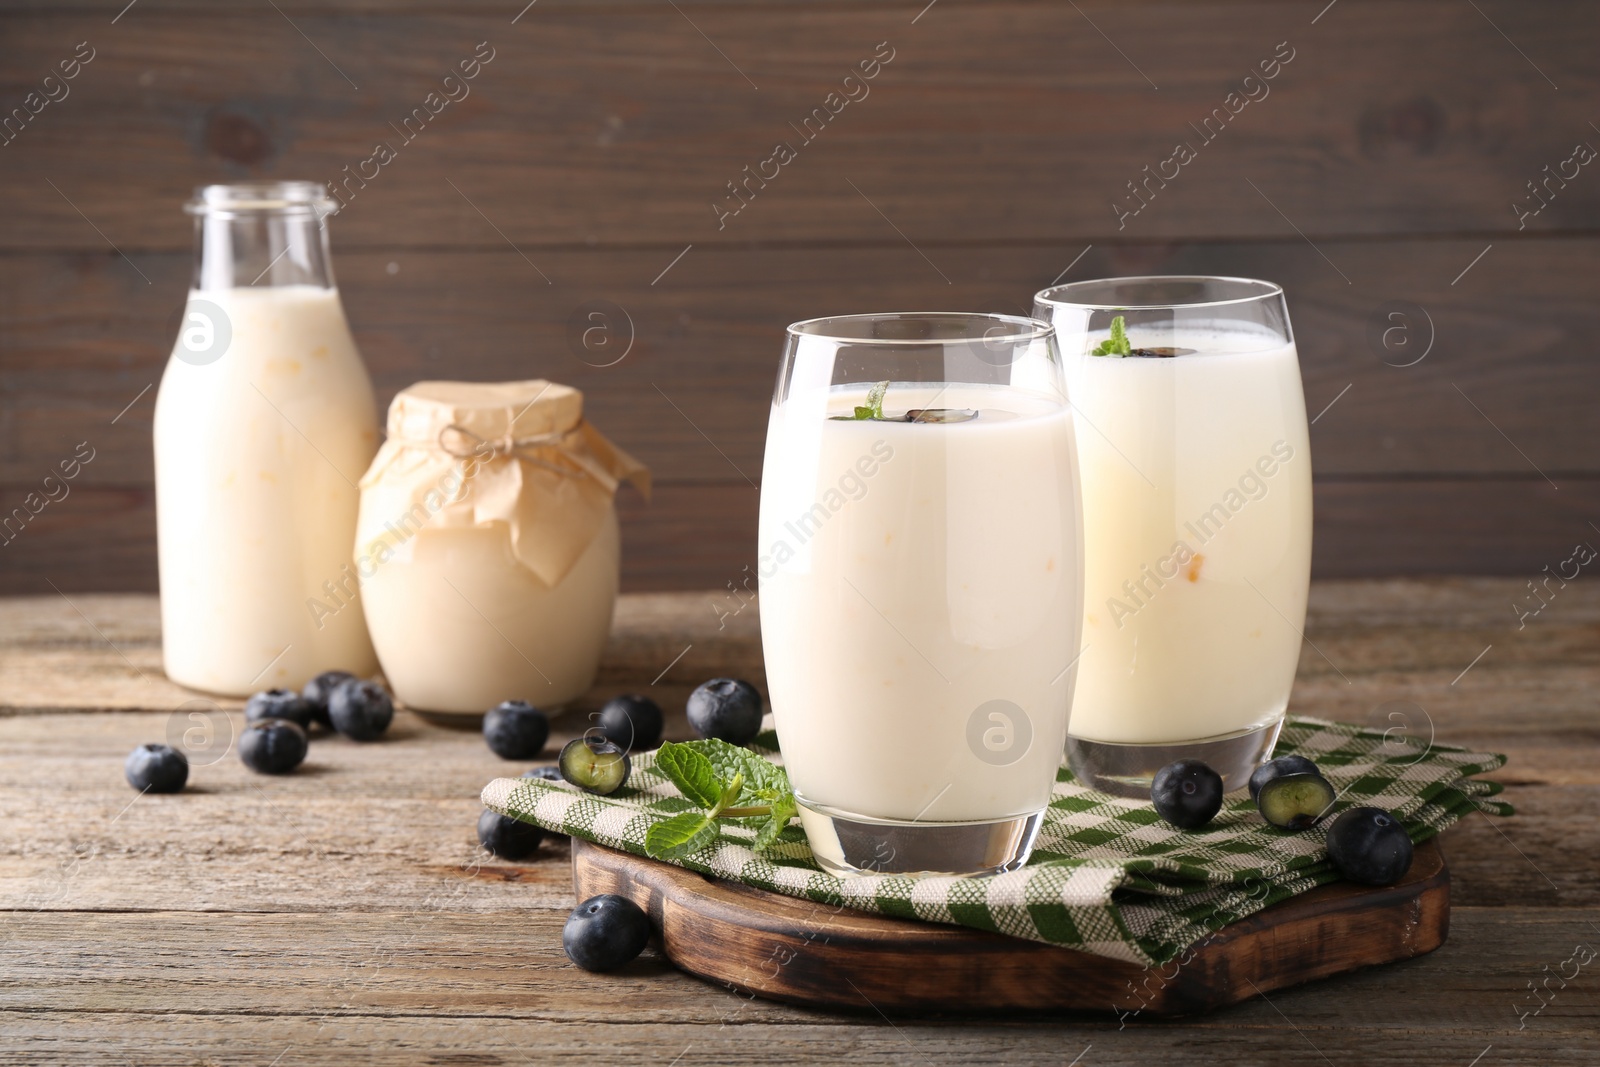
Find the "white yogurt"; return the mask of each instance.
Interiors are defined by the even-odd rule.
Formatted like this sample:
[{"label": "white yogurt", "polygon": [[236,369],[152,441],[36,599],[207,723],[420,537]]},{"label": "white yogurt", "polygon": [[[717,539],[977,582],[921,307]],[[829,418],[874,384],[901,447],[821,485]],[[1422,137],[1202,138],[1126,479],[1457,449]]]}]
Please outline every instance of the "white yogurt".
[{"label": "white yogurt", "polygon": [[760,517],[760,610],[769,690],[784,757],[798,794],[812,805],[875,818],[932,822],[1001,819],[1037,812],[1047,804],[1065,740],[1072,685],[1064,670],[1079,644],[1081,536],[1071,414],[1057,402],[1020,389],[994,386],[893,384],[884,403],[889,414],[922,407],[979,409],[977,420],[939,424],[829,420],[865,402],[865,388],[799,390],[772,410],[766,446]]},{"label": "white yogurt", "polygon": [[[169,678],[195,689],[236,696],[275,686],[298,687],[320,671],[337,668],[370,675],[377,668],[359,601],[320,619],[307,603],[326,594],[321,584],[340,575],[352,556],[359,494],[356,484],[378,448],[373,388],[353,342],[336,290],[295,285],[191,291],[188,307],[214,320],[220,308],[231,337],[220,358],[199,364],[191,337],[180,336],[162,379],[153,422],[164,660]],[[186,318],[184,330],[199,328],[198,321]]]},{"label": "white yogurt", "polygon": [[1180,346],[1199,351],[1171,358],[1081,356],[1070,364],[1070,393],[1077,412],[1085,527],[1085,647],[1078,668],[1070,733],[1087,740],[1126,743],[1181,742],[1225,736],[1274,722],[1284,714],[1297,665],[1306,608],[1312,529],[1310,452],[1297,357],[1293,345],[1250,332],[1180,332],[1142,341],[1135,329],[1130,342]]}]

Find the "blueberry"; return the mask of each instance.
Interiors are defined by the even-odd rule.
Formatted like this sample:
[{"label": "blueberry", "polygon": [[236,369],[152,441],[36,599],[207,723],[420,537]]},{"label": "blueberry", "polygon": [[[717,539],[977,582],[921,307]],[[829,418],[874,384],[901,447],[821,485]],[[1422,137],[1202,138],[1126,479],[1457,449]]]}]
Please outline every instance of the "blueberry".
[{"label": "blueberry", "polygon": [[549,724],[546,715],[523,700],[504,701],[485,714],[482,729],[489,748],[504,760],[525,760],[537,757],[544,748],[549,735]]},{"label": "blueberry", "polygon": [[124,763],[125,778],[132,787],[142,792],[163,793],[174,793],[182,790],[187,780],[189,767],[187,758],[183,753],[167,744],[142,744],[129,754]]},{"label": "blueberry", "polygon": [[701,738],[716,738],[735,745],[746,745],[759,734],[762,720],[762,700],[756,689],[747,682],[726,678],[717,678],[702,684],[689,697],[686,710],[690,725]]},{"label": "blueberry", "polygon": [[552,765],[535,767],[525,772],[520,777],[554,781],[564,781],[559,768]]},{"label": "blueberry", "polygon": [[480,844],[491,853],[504,859],[515,860],[524,858],[535,852],[546,834],[540,827],[485,809],[478,820],[477,833]]},{"label": "blueberry", "polygon": [[1190,830],[1202,827],[1220,811],[1223,795],[1222,777],[1201,760],[1179,760],[1164,767],[1154,775],[1151,788],[1151,799],[1157,813],[1170,824],[1181,829]]},{"label": "blueberry", "polygon": [[1336,797],[1333,787],[1320,774],[1312,773],[1285,774],[1268,780],[1262,787],[1256,799],[1258,809],[1267,822],[1281,829],[1303,830],[1315,825],[1334,805]]},{"label": "blueberry", "polygon": [[659,746],[663,730],[664,718],[661,708],[649,698],[634,694],[616,696],[606,703],[598,713],[597,724],[600,732],[609,740],[628,751],[643,751]]},{"label": "blueberry", "polygon": [[620,789],[627,780],[631,771],[631,763],[626,753],[620,746],[601,738],[578,738],[569,742],[563,747],[558,760],[561,775],[566,781],[592,793],[608,796]]},{"label": "blueberry", "polygon": [[267,719],[281,719],[294,722],[308,731],[313,723],[313,712],[303,696],[291,690],[276,688],[252,695],[245,704],[244,712],[247,723]]},{"label": "blueberry", "polygon": [[302,691],[302,695],[311,711],[312,721],[331,728],[328,703],[332,691],[340,684],[355,677],[351,672],[340,670],[332,670],[321,673],[307,682]]},{"label": "blueberry", "polygon": [[1262,787],[1266,782],[1278,777],[1290,774],[1320,774],[1317,765],[1308,758],[1297,755],[1287,755],[1269,761],[1257,767],[1250,777],[1248,784],[1249,795],[1252,801],[1257,800]]},{"label": "blueberry", "polygon": [[1330,859],[1343,878],[1369,885],[1390,885],[1399,881],[1410,868],[1413,858],[1413,845],[1400,820],[1384,809],[1364,805],[1344,811],[1328,829],[1327,842]]},{"label": "blueberry", "polygon": [[238,745],[240,757],[247,767],[259,773],[272,774],[288,773],[300,765],[308,751],[308,740],[305,731],[297,724],[287,720],[263,719],[248,724],[240,735]]},{"label": "blueberry", "polygon": [[369,741],[377,739],[388,729],[393,717],[393,703],[388,693],[376,683],[350,678],[339,683],[328,696],[328,712],[333,727],[346,736],[358,741]]},{"label": "blueberry", "polygon": [[570,959],[581,968],[596,972],[612,970],[632,961],[643,951],[652,933],[650,922],[646,914],[630,900],[615,894],[602,894],[583,901],[570,914],[563,930],[563,946]]}]

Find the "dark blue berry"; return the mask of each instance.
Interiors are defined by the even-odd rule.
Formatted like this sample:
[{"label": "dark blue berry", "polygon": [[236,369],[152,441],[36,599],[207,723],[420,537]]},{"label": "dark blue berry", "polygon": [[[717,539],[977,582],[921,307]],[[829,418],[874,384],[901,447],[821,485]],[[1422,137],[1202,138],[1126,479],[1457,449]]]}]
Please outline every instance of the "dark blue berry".
[{"label": "dark blue berry", "polygon": [[1297,755],[1287,755],[1269,761],[1257,767],[1250,777],[1248,784],[1249,795],[1252,801],[1257,800],[1262,788],[1266,782],[1278,777],[1291,774],[1321,774],[1315,762],[1305,757]]},{"label": "dark blue berry", "polygon": [[537,757],[543,750],[549,735],[549,723],[545,714],[524,701],[513,700],[503,702],[487,712],[484,717],[482,731],[488,746],[496,755],[508,760],[525,760]]},{"label": "dark blue berry", "polygon": [[129,754],[124,763],[125,778],[132,787],[143,792],[162,793],[174,793],[182,790],[188,777],[189,765],[185,754],[168,745],[156,743],[140,745]]},{"label": "dark blue berry", "polygon": [[598,730],[609,740],[628,751],[641,751],[655,748],[659,745],[664,727],[664,717],[661,708],[649,698],[634,694],[613,697],[601,708],[597,718]]},{"label": "dark blue berry", "polygon": [[523,773],[520,777],[554,781],[564,781],[559,768],[552,765],[547,765],[533,768]]},{"label": "dark blue berry", "polygon": [[1318,773],[1298,773],[1279,776],[1264,783],[1256,799],[1258,809],[1267,822],[1281,829],[1304,830],[1313,826],[1333,808],[1336,798],[1334,788]]},{"label": "dark blue berry", "polygon": [[762,718],[762,700],[756,689],[748,683],[730,678],[717,678],[702,684],[689,697],[686,710],[690,725],[700,737],[719,739],[734,745],[745,745],[754,740],[760,731]]},{"label": "dark blue berry", "polygon": [[1399,820],[1381,808],[1365,806],[1349,809],[1341,814],[1328,829],[1327,842],[1330,860],[1344,878],[1367,885],[1382,886],[1397,883],[1410,868],[1414,853],[1413,844]]},{"label": "dark blue berry", "polygon": [[649,917],[630,900],[615,894],[602,894],[583,901],[570,914],[563,930],[563,946],[570,959],[582,969],[598,972],[613,970],[633,960],[643,951],[652,933]]},{"label": "dark blue berry", "polygon": [[238,746],[240,756],[245,765],[256,772],[268,774],[285,774],[299,766],[307,754],[308,742],[306,733],[300,726],[287,720],[266,719],[247,724],[240,736]]},{"label": "dark blue berry", "polygon": [[614,793],[625,784],[631,771],[631,763],[623,748],[601,737],[576,738],[564,745],[558,760],[561,775],[568,782],[592,793],[605,796]]},{"label": "dark blue berry", "polygon": [[265,719],[280,719],[293,722],[309,731],[313,721],[313,712],[303,696],[291,690],[275,688],[254,694],[246,702],[244,711],[247,722],[253,722]]},{"label": "dark blue berry", "polygon": [[328,702],[332,692],[339,684],[355,677],[351,672],[340,670],[332,670],[321,673],[312,679],[302,688],[302,695],[310,709],[313,721],[327,727],[331,728]]},{"label": "dark blue berry", "polygon": [[1151,799],[1157,813],[1175,827],[1187,830],[1197,829],[1208,823],[1220,809],[1223,797],[1223,782],[1221,776],[1201,760],[1180,760],[1163,767],[1154,777],[1151,788]]},{"label": "dark blue berry", "polygon": [[511,860],[522,859],[535,852],[545,835],[545,831],[540,827],[485,809],[478,820],[477,831],[479,842],[488,851],[501,858]]},{"label": "dark blue berry", "polygon": [[334,728],[346,736],[358,741],[369,741],[377,739],[388,729],[393,717],[393,703],[388,693],[378,684],[351,678],[339,683],[328,697],[329,717]]}]

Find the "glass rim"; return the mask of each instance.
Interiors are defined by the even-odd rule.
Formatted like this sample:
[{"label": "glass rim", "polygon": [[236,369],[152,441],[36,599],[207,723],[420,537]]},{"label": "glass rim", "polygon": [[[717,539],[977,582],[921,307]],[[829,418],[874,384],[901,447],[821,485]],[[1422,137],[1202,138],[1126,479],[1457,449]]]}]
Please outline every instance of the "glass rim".
[{"label": "glass rim", "polygon": [[[1282,297],[1284,292],[1279,284],[1259,279],[1235,276],[1178,274],[1174,275],[1145,275],[1090,279],[1045,288],[1034,294],[1035,303],[1092,310],[1171,310],[1223,307]],[[1149,303],[1111,303],[1064,299],[1054,296],[1075,288],[1116,283],[1156,283],[1160,282],[1224,282],[1259,288],[1258,292],[1242,296],[1178,303],[1167,302]]]},{"label": "glass rim", "polygon": [[218,183],[194,187],[192,198],[183,205],[185,212],[192,215],[226,216],[256,213],[308,211],[320,217],[336,213],[341,205],[320,182],[300,180],[256,181],[232,183]]},{"label": "glass rim", "polygon": [[[1032,317],[997,313],[928,311],[924,312],[896,312],[862,313],[824,316],[793,322],[785,330],[793,338],[812,338],[844,344],[895,347],[923,346],[984,342],[1026,343],[1051,337],[1055,334],[1054,324]],[[959,320],[982,322],[990,326],[998,324],[1023,328],[1002,337],[992,337],[984,330],[980,329],[961,336],[918,338],[871,337],[850,336],[825,327],[831,324],[876,322],[907,319],[951,322]]]}]

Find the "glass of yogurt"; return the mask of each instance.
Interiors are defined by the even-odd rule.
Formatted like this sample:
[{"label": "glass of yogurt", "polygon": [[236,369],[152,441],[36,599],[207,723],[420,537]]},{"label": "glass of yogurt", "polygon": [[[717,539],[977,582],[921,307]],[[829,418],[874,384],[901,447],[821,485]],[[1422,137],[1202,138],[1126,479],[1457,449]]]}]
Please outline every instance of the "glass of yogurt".
[{"label": "glass of yogurt", "polygon": [[1153,773],[1178,758],[1202,759],[1223,776],[1226,789],[1242,788],[1252,770],[1271,754],[1285,714],[1301,646],[1307,601],[1312,531],[1311,457],[1298,361],[1283,292],[1275,283],[1235,278],[1174,276],[1096,280],[1053,287],[1035,295],[1036,316],[1055,325],[1067,366],[1081,468],[1085,521],[1084,645],[1075,672],[1075,699],[1066,753],[1077,778],[1107,792],[1147,796]]},{"label": "glass of yogurt", "polygon": [[1071,704],[1069,665],[1080,645],[1082,548],[1076,444],[1061,362],[1051,326],[1024,317],[945,313],[834,316],[790,325],[769,422],[760,499],[759,601],[769,693],[779,739],[810,845],[820,864],[833,871],[983,873],[1011,869],[1025,862],[1056,780]]}]

